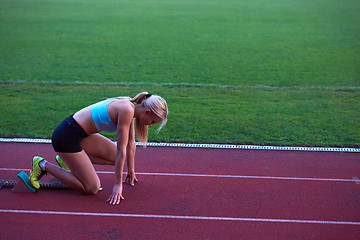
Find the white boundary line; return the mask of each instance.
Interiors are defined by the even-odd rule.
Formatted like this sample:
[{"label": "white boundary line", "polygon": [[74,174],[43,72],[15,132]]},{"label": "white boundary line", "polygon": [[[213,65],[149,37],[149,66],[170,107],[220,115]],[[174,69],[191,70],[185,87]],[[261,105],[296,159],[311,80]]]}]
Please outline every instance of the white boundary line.
[{"label": "white boundary line", "polygon": [[[233,175],[227,175],[205,174],[194,174],[166,173],[154,173],[136,172],[137,175],[158,176],[164,176],[185,177],[197,177],[218,178],[229,178],[250,179],[257,179],[278,180],[286,180],[307,181],[319,181],[340,182],[356,182],[356,183],[360,181],[359,179],[343,179],[321,178],[312,178],[290,177],[284,177],[262,176],[255,176]],[[7,168],[6,168],[0,168],[0,171],[30,171],[30,169]],[[114,172],[108,171],[95,171],[99,174],[115,174]]]},{"label": "white boundary line", "polygon": [[[281,177],[261,176],[253,176],[233,175],[222,175],[202,174],[187,174],[167,173],[143,173],[139,172],[138,175],[144,175],[165,176],[169,176],[190,177],[200,177],[221,178],[231,178],[252,179],[257,179],[278,180],[291,180],[312,181],[324,181],[345,182],[357,182],[360,180],[356,179],[340,179],[320,178],[310,178],[290,177]],[[100,171],[97,173],[106,173]]]},{"label": "white boundary line", "polygon": [[309,220],[303,220],[281,219],[274,219],[252,218],[225,217],[216,217],[194,216],[187,216],[165,215],[158,215],[136,214],[127,214],[107,213],[85,212],[74,212],[52,211],[41,211],[27,210],[5,209],[0,209],[0,213],[6,213],[29,214],[56,215],[84,216],[89,216],[112,217],[125,217],[140,218],[171,219],[194,220],[205,220],[228,221],[253,222],[261,222],[290,223],[313,224],[324,224],[347,225],[360,225],[360,222],[333,221]]},{"label": "white boundary line", "polygon": [[175,86],[175,87],[179,86],[184,87],[182,86],[189,87],[205,87],[226,88],[263,89],[295,89],[304,90],[308,89],[331,90],[360,90],[360,86],[338,86],[334,87],[318,86],[310,86],[306,87],[302,86],[273,86],[258,84],[260,85],[240,85],[220,84],[216,84],[212,83],[208,84],[204,83],[168,83],[160,82],[162,83],[150,82],[101,82],[79,81],[68,81],[54,80],[50,81],[28,80],[15,80],[11,79],[9,80],[0,80],[0,83],[23,84],[27,83],[38,84],[50,84],[85,85],[108,86],[139,86],[143,85],[154,86]]},{"label": "white boundary line", "polygon": [[[146,146],[155,147],[170,147],[193,148],[200,148],[223,149],[236,149],[259,150],[270,150],[293,151],[305,151],[328,152],[360,152],[360,148],[347,148],[325,147],[301,147],[279,146],[271,146],[249,145],[239,145],[217,144],[199,144],[177,143],[161,143],[149,142]],[[51,143],[51,139],[42,139],[20,138],[0,138],[0,142],[13,143],[47,143],[47,144]],[[142,145],[137,142],[136,145]]]}]

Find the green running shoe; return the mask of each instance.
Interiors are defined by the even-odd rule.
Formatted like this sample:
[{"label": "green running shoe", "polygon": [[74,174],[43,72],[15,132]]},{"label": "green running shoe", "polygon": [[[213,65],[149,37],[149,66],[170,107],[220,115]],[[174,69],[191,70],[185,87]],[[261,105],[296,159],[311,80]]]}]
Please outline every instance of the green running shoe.
[{"label": "green running shoe", "polygon": [[56,161],[60,167],[66,170],[70,171],[70,170],[67,165],[63,162],[59,155],[56,156]]},{"label": "green running shoe", "polygon": [[33,159],[32,164],[32,168],[29,179],[32,185],[37,189],[41,188],[40,187],[39,181],[43,175],[47,174],[47,172],[42,170],[39,165],[40,162],[44,160],[42,157],[36,156]]}]

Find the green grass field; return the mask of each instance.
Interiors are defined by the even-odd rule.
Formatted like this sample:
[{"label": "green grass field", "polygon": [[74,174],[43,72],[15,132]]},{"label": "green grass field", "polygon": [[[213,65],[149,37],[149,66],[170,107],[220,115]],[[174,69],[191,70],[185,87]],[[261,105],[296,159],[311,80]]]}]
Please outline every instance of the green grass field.
[{"label": "green grass field", "polygon": [[155,126],[150,132],[149,141],[254,144],[275,145],[328,146],[360,147],[360,2],[356,0],[305,0],[301,1],[289,0],[171,0],[167,1],[155,0],[144,1],[116,0],[93,1],[77,0],[60,0],[55,2],[47,0],[0,0],[0,117],[0,137],[33,137],[50,138],[53,129],[62,119],[80,108],[107,97],[122,95],[132,96],[143,90],[163,96],[168,102],[170,112],[168,125],[159,135],[155,135]]}]

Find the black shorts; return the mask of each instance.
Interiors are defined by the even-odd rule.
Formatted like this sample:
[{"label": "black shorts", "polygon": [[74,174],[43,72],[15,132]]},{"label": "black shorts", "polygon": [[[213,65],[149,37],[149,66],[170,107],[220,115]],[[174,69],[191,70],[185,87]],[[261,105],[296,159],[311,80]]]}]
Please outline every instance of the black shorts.
[{"label": "black shorts", "polygon": [[73,153],[80,152],[83,150],[80,144],[80,141],[88,136],[86,132],[83,129],[76,121],[72,115],[65,119],[57,126],[52,135],[52,146],[56,152]]}]

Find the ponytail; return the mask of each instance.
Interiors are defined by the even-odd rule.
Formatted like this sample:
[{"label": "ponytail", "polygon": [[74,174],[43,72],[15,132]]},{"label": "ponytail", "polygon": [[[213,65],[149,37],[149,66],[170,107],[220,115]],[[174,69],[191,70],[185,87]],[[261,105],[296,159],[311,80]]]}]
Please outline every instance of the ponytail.
[{"label": "ponytail", "polygon": [[[157,132],[159,132],[165,125],[167,121],[168,108],[167,107],[166,101],[164,99],[157,95],[152,95],[147,92],[142,92],[138,94],[133,98],[129,100],[132,101],[130,102],[137,104],[141,104],[148,109],[152,111],[155,115],[161,119],[163,119],[161,126],[158,128]],[[136,133],[138,141],[140,141],[145,147],[148,139],[148,126],[146,125],[140,125],[138,121],[136,119]]]},{"label": "ponytail", "polygon": [[147,97],[148,94],[149,96],[148,92],[142,92],[138,94],[133,98],[129,100],[133,103],[140,104],[141,104],[143,100],[145,100]]}]

